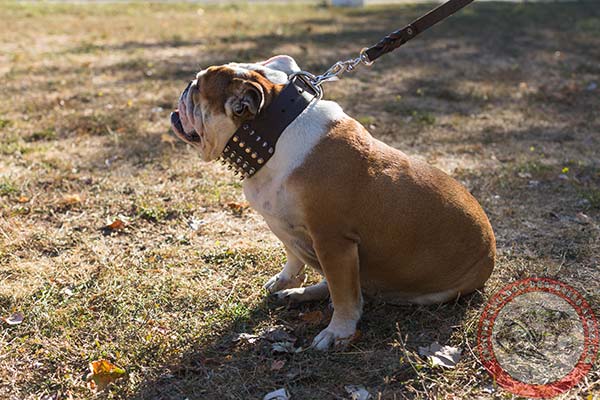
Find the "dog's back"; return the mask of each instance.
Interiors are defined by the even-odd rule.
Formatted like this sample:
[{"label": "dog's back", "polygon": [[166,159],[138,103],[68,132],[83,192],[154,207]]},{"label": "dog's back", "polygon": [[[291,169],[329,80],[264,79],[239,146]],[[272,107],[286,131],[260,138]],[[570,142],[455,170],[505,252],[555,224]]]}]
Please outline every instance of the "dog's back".
[{"label": "dog's back", "polygon": [[329,131],[291,178],[291,186],[297,191],[309,231],[327,226],[336,230],[335,234],[351,238],[359,243],[361,285],[365,291],[395,294],[399,299],[421,303],[445,301],[482,287],[493,269],[495,256],[495,238],[490,224],[480,205],[462,185],[440,170],[423,162],[413,159],[373,138],[360,124],[350,118],[335,122]]}]

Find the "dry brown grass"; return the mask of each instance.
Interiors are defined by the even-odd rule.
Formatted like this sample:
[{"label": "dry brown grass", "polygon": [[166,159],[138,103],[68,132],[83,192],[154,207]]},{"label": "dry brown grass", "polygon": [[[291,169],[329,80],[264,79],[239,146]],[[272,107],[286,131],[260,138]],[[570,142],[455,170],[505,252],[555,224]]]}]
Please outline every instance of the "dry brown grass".
[{"label": "dry brown grass", "polygon": [[[101,6],[23,5],[4,2],[0,16],[0,316],[19,310],[26,315],[23,325],[0,327],[0,399],[92,398],[82,380],[89,361],[105,356],[126,369],[130,375],[100,397],[147,399],[259,399],[267,392],[285,385],[296,399],[344,399],[344,384],[364,384],[376,398],[503,398],[511,396],[495,386],[469,350],[474,344],[477,319],[487,298],[509,281],[528,276],[553,276],[581,291],[597,311],[600,304],[600,240],[599,89],[587,90],[600,82],[600,10],[594,2],[558,4],[476,4],[374,65],[327,86],[327,94],[387,143],[436,164],[466,184],[487,210],[498,238],[499,263],[484,293],[452,304],[427,307],[397,307],[368,303],[361,324],[362,338],[347,351],[322,354],[311,351],[276,357],[266,347],[231,343],[235,332],[253,332],[277,324],[287,325],[305,346],[324,325],[304,325],[298,313],[327,308],[326,304],[310,304],[295,308],[278,308],[266,302],[260,286],[283,263],[283,252],[260,218],[249,209],[237,214],[226,203],[243,201],[239,183],[218,165],[204,165],[186,145],[163,140],[169,134],[168,113],[183,85],[200,67],[224,62],[263,59],[279,52],[293,55],[305,69],[318,72],[340,57],[347,57],[431,7],[427,5],[345,10],[314,6],[212,6],[200,11],[193,5],[117,5]],[[466,348],[457,370],[434,370],[414,354],[415,349],[434,340]],[[568,397],[581,397],[600,392],[600,374],[596,368]],[[129,220],[125,230],[107,235],[101,228],[120,214]],[[186,224],[192,217],[206,222],[194,233]],[[287,361],[281,370],[270,370],[273,358]],[[576,214],[585,213],[591,220],[584,222]]]}]

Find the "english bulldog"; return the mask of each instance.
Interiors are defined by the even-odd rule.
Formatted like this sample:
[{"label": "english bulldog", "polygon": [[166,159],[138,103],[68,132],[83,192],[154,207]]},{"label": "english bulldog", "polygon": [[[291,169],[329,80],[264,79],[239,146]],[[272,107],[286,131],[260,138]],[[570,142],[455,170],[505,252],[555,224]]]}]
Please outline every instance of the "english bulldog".
[{"label": "english bulldog", "polygon": [[[256,174],[243,181],[243,191],[250,205],[263,216],[270,229],[282,242],[288,257],[283,269],[264,284],[265,289],[281,300],[304,301],[331,298],[334,311],[328,326],[313,339],[313,347],[319,350],[345,344],[355,333],[362,311],[363,293],[394,302],[425,304],[446,302],[482,288],[493,270],[495,259],[495,237],[487,216],[475,198],[458,182],[442,171],[377,140],[358,122],[346,114],[336,102],[316,99],[282,132],[274,154]],[[171,116],[173,131],[184,141],[194,147],[205,161],[217,160],[239,125],[253,119],[272,102],[288,81],[290,75],[301,70],[290,56],[277,56],[265,61],[251,64],[235,63],[210,67],[199,72],[180,97],[177,110]],[[300,276],[306,265],[315,269],[324,277],[320,283],[303,288]]]}]

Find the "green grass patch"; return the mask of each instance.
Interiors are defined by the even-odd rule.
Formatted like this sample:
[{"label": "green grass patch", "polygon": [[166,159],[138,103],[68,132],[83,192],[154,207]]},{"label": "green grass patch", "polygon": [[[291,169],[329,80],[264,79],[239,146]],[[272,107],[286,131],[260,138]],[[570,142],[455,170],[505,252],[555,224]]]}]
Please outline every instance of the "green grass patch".
[{"label": "green grass patch", "polygon": [[3,129],[12,125],[12,121],[4,118],[0,118],[0,129]]},{"label": "green grass patch", "polygon": [[144,202],[140,202],[136,207],[136,215],[141,218],[153,222],[159,222],[165,219],[168,215],[168,211],[163,205],[157,204],[152,204]]},{"label": "green grass patch", "polygon": [[355,119],[364,126],[368,126],[367,127],[375,122],[375,118],[372,116],[359,116]]},{"label": "green grass patch", "polygon": [[593,209],[600,209],[600,189],[596,188],[588,188],[580,191],[580,195],[589,202],[589,206]]},{"label": "green grass patch", "polygon": [[528,161],[518,164],[514,168],[517,173],[529,173],[533,175],[541,175],[553,172],[556,168],[555,166],[546,164],[540,161],[536,160],[528,160]]},{"label": "green grass patch", "polygon": [[18,193],[18,189],[15,184],[11,181],[5,178],[0,181],[0,196],[7,196]]},{"label": "green grass patch", "polygon": [[13,134],[9,134],[0,139],[0,154],[7,155],[11,155],[16,153],[21,154],[25,154],[31,151],[30,147],[25,144],[19,137]]},{"label": "green grass patch", "polygon": [[53,140],[57,138],[57,132],[52,128],[47,128],[40,130],[33,133],[25,138],[25,140],[29,142],[42,141],[46,141]]}]

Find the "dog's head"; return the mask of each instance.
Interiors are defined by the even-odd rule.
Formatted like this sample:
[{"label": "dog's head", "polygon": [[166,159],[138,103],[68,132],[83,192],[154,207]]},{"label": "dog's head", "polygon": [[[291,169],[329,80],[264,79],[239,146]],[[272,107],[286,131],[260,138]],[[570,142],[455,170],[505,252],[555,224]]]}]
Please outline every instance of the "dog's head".
[{"label": "dog's head", "polygon": [[251,64],[232,63],[220,66],[213,66],[199,72],[195,80],[191,81],[182,93],[179,100],[178,109],[171,114],[171,122],[174,132],[183,140],[199,150],[203,160],[210,161],[218,158],[230,138],[242,123],[252,119],[272,101],[288,81],[289,75],[300,70],[294,59],[288,56],[277,56],[265,61]]}]

